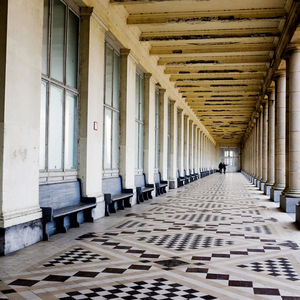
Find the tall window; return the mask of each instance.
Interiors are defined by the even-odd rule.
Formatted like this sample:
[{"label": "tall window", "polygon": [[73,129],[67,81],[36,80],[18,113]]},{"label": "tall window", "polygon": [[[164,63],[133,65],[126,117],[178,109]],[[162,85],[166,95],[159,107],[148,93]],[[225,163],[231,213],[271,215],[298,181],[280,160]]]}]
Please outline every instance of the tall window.
[{"label": "tall window", "polygon": [[103,164],[104,170],[119,170],[119,117],[120,113],[119,111],[120,83],[120,59],[119,55],[110,45],[106,43],[105,52],[105,91],[104,114],[104,143]]},{"label": "tall window", "polygon": [[135,167],[137,171],[138,172],[143,170],[143,159],[144,137],[144,81],[143,77],[139,74],[137,72],[136,77],[136,163]]},{"label": "tall window", "polygon": [[224,163],[229,166],[232,166],[233,164],[234,151],[230,150],[225,150],[224,153]]},{"label": "tall window", "polygon": [[40,136],[40,169],[42,172],[61,171],[65,172],[77,169],[77,130],[78,120],[77,113],[79,92],[78,89],[78,56],[79,34],[79,18],[65,3],[59,0],[44,0],[43,46],[42,51],[42,72],[41,95]]},{"label": "tall window", "polygon": [[158,169],[159,169],[159,162],[160,164],[159,157],[159,152],[160,148],[159,141],[159,127],[160,109],[159,91],[157,88],[155,95],[155,168]]}]

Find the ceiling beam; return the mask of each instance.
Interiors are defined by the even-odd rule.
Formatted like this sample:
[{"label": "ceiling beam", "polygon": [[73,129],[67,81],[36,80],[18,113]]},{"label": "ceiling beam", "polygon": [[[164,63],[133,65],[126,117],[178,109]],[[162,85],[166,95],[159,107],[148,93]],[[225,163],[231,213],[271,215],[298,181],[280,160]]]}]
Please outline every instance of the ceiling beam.
[{"label": "ceiling beam", "polygon": [[234,44],[230,43],[213,44],[197,45],[165,46],[154,46],[149,50],[150,55],[168,55],[173,54],[177,55],[207,53],[224,53],[241,52],[264,51],[274,51],[274,43],[265,43],[251,44],[253,43],[245,44]]},{"label": "ceiling beam", "polygon": [[181,55],[183,56],[174,57],[174,56],[159,58],[158,65],[182,65],[180,64],[189,65],[194,65],[209,64],[213,65],[220,64],[231,64],[254,63],[268,63],[272,58],[268,55],[242,55],[220,56],[205,56],[193,57],[187,56]]},{"label": "ceiling beam", "polygon": [[280,30],[275,27],[268,27],[264,28],[251,28],[223,29],[201,30],[194,30],[186,31],[188,30],[178,31],[160,31],[146,32],[142,32],[140,36],[140,41],[166,41],[175,40],[186,41],[198,39],[217,38],[223,38],[246,37],[276,37],[280,35]]},{"label": "ceiling beam", "polygon": [[162,12],[164,13],[150,13],[130,14],[127,19],[127,24],[158,24],[171,23],[190,22],[225,21],[239,21],[244,20],[267,19],[275,19],[285,17],[288,13],[282,8],[263,8],[261,9],[250,9],[232,10],[234,9],[226,10],[195,11]]},{"label": "ceiling beam", "polygon": [[213,72],[226,72],[230,71],[233,72],[253,72],[251,71],[260,72],[266,72],[267,68],[267,66],[263,64],[257,65],[259,64],[254,64],[252,65],[240,65],[236,66],[226,65],[218,65],[194,66],[169,66],[165,68],[164,73],[167,74],[193,73],[200,73],[204,72],[208,73]]},{"label": "ceiling beam", "polygon": [[227,72],[229,73],[223,72],[225,73],[209,73],[189,74],[181,74],[171,75],[170,77],[170,81],[191,80],[195,80],[204,79],[208,80],[221,79],[225,80],[236,79],[261,79],[263,78],[265,74],[257,72],[258,73],[253,73],[249,72],[249,73],[244,72],[246,73]]}]

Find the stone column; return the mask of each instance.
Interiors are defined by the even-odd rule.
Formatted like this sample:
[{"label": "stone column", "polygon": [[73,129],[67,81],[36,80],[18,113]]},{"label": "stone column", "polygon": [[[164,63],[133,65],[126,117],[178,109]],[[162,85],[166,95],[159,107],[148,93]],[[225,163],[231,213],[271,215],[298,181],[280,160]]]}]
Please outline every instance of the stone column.
[{"label": "stone column", "polygon": [[177,162],[178,168],[180,172],[181,176],[183,176],[184,162],[184,116],[183,111],[181,108],[177,108],[178,116],[177,115],[178,125],[178,139]]},{"label": "stone column", "polygon": [[262,159],[263,155],[262,151],[263,139],[263,106],[260,106],[259,111],[260,109],[259,124],[259,171],[257,185],[258,188],[261,189],[262,173]]},{"label": "stone column", "polygon": [[268,102],[266,101],[263,106],[263,128],[262,155],[262,175],[261,188],[260,186],[261,191],[264,191],[264,187],[268,177],[268,152]]},{"label": "stone column", "polygon": [[191,173],[193,172],[192,169],[194,165],[194,124],[193,120],[189,120],[189,169]]},{"label": "stone column", "polygon": [[276,74],[277,78],[275,83],[276,93],[276,100],[275,104],[276,106],[275,111],[276,115],[275,130],[275,182],[271,189],[270,196],[271,200],[275,202],[280,202],[280,196],[285,187],[285,126],[286,120],[285,116],[286,112],[286,74],[284,69]]},{"label": "stone column", "polygon": [[170,100],[170,172],[169,187],[172,189],[177,188],[177,151],[178,147],[177,130],[178,126],[177,125],[177,107],[174,100]]},{"label": "stone column", "polygon": [[144,75],[144,172],[146,176],[148,183],[153,184],[154,182],[155,155],[155,134],[153,134],[155,131],[155,88],[156,90],[155,84],[156,84],[152,77],[152,74],[146,72]]},{"label": "stone column", "polygon": [[259,175],[260,171],[259,170],[260,165],[259,164],[259,160],[260,154],[259,150],[260,148],[259,144],[260,140],[259,133],[260,135],[259,130],[259,113],[257,113],[256,116],[256,125],[255,123],[256,129],[256,162],[256,172],[255,181],[254,183],[256,187],[258,185]]},{"label": "stone column", "polygon": [[184,168],[186,172],[187,176],[189,173],[189,117],[186,115],[184,115]]},{"label": "stone column", "polygon": [[42,240],[42,214],[39,205],[39,161],[40,113],[42,58],[43,1],[35,0],[30,1],[2,0],[0,4],[0,128],[0,244],[0,255],[7,254]]},{"label": "stone column", "polygon": [[199,132],[200,136],[199,140],[200,142],[200,172],[202,171],[203,167],[203,133],[200,129],[200,134]]},{"label": "stone column", "polygon": [[161,88],[159,89],[160,109],[160,118],[159,122],[160,126],[159,141],[160,139],[160,164],[159,168],[162,176],[162,180],[168,180],[168,171],[167,173],[168,165],[168,97],[165,89]]},{"label": "stone column", "polygon": [[195,173],[198,173],[197,168],[198,170],[198,149],[199,151],[198,146],[198,130],[197,125],[194,125],[194,165],[193,167],[195,171]]},{"label": "stone column", "polygon": [[290,48],[288,53],[289,57],[287,61],[288,81],[288,102],[287,109],[288,115],[287,119],[289,134],[288,138],[289,140],[288,148],[286,150],[288,154],[289,164],[289,171],[287,187],[280,199],[280,205],[285,212],[296,212],[296,205],[300,199],[300,47],[296,47]]},{"label": "stone column", "polygon": [[268,178],[264,188],[264,193],[268,196],[270,196],[270,190],[275,181],[275,127],[275,88],[272,88],[271,92],[268,98]]},{"label": "stone column", "polygon": [[105,35],[106,29],[104,25],[100,23],[99,19],[94,16],[92,8],[81,8],[80,41],[80,60],[80,93],[79,120],[79,153],[78,176],[82,182],[84,196],[96,197],[97,201],[97,206],[94,212],[94,217],[97,218],[104,216],[104,204],[102,192],[102,155],[98,154],[103,152],[103,115],[104,87]]},{"label": "stone column", "polygon": [[[122,175],[124,188],[134,188],[134,181],[135,171],[133,166],[135,166],[135,134],[133,134],[133,129],[135,129],[135,109],[136,109],[135,98],[136,66],[136,62],[129,49],[121,49],[120,56],[121,82],[120,80],[120,175]],[[137,203],[134,196],[132,204]]]}]

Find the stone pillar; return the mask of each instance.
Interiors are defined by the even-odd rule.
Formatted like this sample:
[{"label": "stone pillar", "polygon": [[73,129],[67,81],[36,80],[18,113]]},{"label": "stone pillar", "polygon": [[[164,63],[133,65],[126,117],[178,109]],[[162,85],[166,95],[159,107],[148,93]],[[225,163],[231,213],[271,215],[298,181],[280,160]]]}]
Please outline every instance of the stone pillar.
[{"label": "stone pillar", "polygon": [[78,176],[82,182],[84,196],[96,197],[97,201],[97,207],[94,211],[94,217],[97,218],[104,216],[104,205],[102,191],[102,156],[98,154],[103,152],[103,117],[104,87],[104,77],[105,35],[106,29],[93,14],[93,9],[85,7],[81,8],[80,53],[80,88],[79,125],[79,153]]},{"label": "stone pillar", "polygon": [[200,147],[200,173],[203,169],[203,133],[200,129],[199,137]]},{"label": "stone pillar", "polygon": [[256,154],[256,172],[255,181],[254,183],[256,187],[258,185],[259,177],[259,173],[260,173],[259,169],[260,165],[259,164],[260,154],[259,149],[260,151],[260,143],[259,145],[260,139],[260,135],[259,137],[260,131],[259,133],[260,126],[259,119],[259,115],[257,112],[256,119],[256,125],[255,123],[256,129],[256,150],[255,148]]},{"label": "stone pillar", "polygon": [[146,176],[148,183],[153,184],[154,182],[155,155],[155,134],[153,134],[155,131],[155,88],[156,90],[155,84],[156,84],[152,77],[152,74],[146,72],[144,75],[144,172]]},{"label": "stone pillar", "polygon": [[257,185],[258,188],[261,189],[262,173],[262,159],[263,155],[262,151],[263,139],[263,106],[260,106],[259,126],[259,171]]},{"label": "stone pillar", "polygon": [[39,205],[39,158],[40,116],[42,49],[43,7],[43,1],[35,0],[30,1],[2,0],[0,5],[0,138],[0,255],[7,254],[35,243],[42,239],[42,214]]},{"label": "stone pillar", "polygon": [[186,115],[184,115],[184,168],[186,172],[187,176],[189,173],[189,117]]},{"label": "stone pillar", "polygon": [[268,102],[266,101],[263,106],[263,127],[262,154],[262,175],[261,188],[260,186],[261,191],[264,191],[264,186],[267,181],[268,175],[268,150]]},{"label": "stone pillar", "polygon": [[271,92],[268,98],[268,178],[264,188],[264,193],[268,196],[270,196],[270,190],[275,181],[275,127],[275,88],[272,88]]},{"label": "stone pillar", "polygon": [[169,187],[172,189],[177,188],[177,151],[178,147],[177,130],[178,126],[177,125],[177,107],[174,100],[170,100],[170,172]]},{"label": "stone pillar", "polygon": [[198,173],[198,149],[199,151],[198,146],[198,129],[196,125],[194,125],[194,166],[193,166],[195,174],[196,173]]},{"label": "stone pillar", "polygon": [[[134,184],[135,168],[132,166],[135,166],[135,134],[133,134],[133,128],[135,130],[135,109],[136,109],[135,98],[136,66],[136,62],[129,49],[121,49],[120,56],[121,79],[120,84],[120,175],[122,175],[124,188],[134,188]],[[132,205],[137,202],[134,196]]]},{"label": "stone pillar", "polygon": [[189,120],[189,169],[191,173],[193,173],[194,159],[194,124],[193,120]]},{"label": "stone pillar", "polygon": [[162,177],[162,180],[168,180],[168,97],[165,89],[161,88],[159,89],[160,107],[160,118],[159,122],[160,126],[160,167],[159,166]]},{"label": "stone pillar", "polygon": [[289,57],[287,61],[288,81],[288,101],[287,108],[288,116],[286,120],[288,124],[289,136],[287,137],[289,140],[288,148],[286,150],[288,154],[289,163],[288,167],[289,171],[287,187],[280,199],[280,205],[283,210],[287,212],[296,212],[296,205],[300,199],[300,47],[294,47],[289,49]]},{"label": "stone pillar", "polygon": [[178,168],[180,172],[181,176],[183,176],[184,162],[184,116],[183,111],[181,108],[177,108],[178,116],[177,115],[178,125],[178,139],[177,162]]},{"label": "stone pillar", "polygon": [[275,110],[276,114],[275,131],[275,182],[271,189],[270,198],[275,202],[280,202],[280,196],[285,187],[285,126],[286,120],[285,116],[286,112],[286,77],[285,70],[277,73],[277,79],[275,83],[276,93],[276,100],[275,104],[276,106]]}]

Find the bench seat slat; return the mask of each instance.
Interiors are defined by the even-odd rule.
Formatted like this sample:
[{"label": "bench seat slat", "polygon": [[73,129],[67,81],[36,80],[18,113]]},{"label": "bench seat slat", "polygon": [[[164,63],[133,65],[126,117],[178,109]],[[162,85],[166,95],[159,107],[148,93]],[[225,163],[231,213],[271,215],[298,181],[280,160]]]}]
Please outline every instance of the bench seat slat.
[{"label": "bench seat slat", "polygon": [[120,193],[122,194],[113,195],[111,199],[113,200],[111,201],[114,201],[127,198],[130,197],[134,196],[133,195],[132,193]]},{"label": "bench seat slat", "polygon": [[69,214],[81,211],[85,209],[93,208],[96,207],[96,204],[89,204],[79,203],[81,204],[70,206],[65,207],[58,209],[54,209],[53,212],[53,217],[55,218],[57,217],[69,215]]}]

